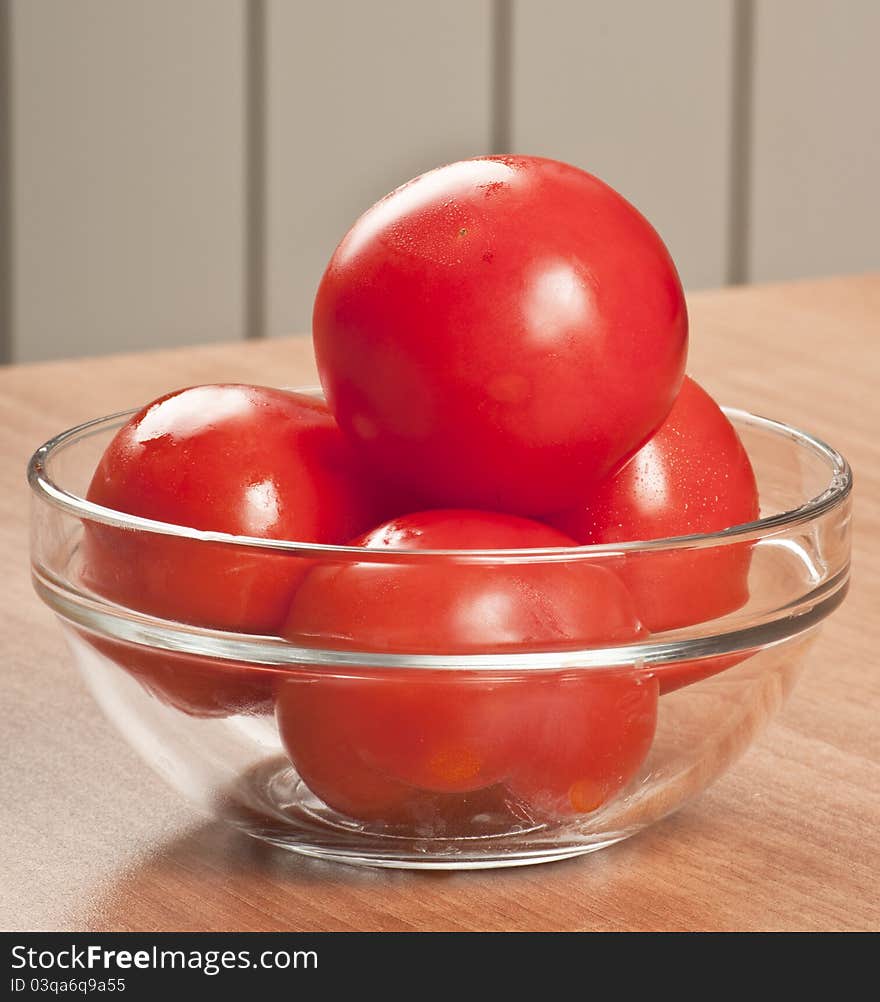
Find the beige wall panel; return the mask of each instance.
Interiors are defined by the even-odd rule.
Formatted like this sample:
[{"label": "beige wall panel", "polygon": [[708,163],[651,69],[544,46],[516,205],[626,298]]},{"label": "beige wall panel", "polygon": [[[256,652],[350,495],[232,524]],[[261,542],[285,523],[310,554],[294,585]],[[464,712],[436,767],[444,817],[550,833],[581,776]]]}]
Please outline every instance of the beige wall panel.
[{"label": "beige wall panel", "polygon": [[757,0],[755,26],[754,128],[751,181],[752,197],[749,231],[749,281],[762,281],[880,269],[880,110],[880,1],[864,0]]},{"label": "beige wall panel", "polygon": [[243,5],[237,0],[13,0],[12,15],[13,168],[15,203],[13,222],[14,295],[13,358],[19,361],[231,339],[242,334],[243,155],[242,151]]},{"label": "beige wall panel", "polygon": [[442,3],[415,3],[404,0],[328,0],[318,5],[272,0],[268,4],[267,135],[267,330],[272,336],[310,329],[313,295],[331,252],[351,224],[375,200],[415,174],[445,162],[486,152],[490,143],[491,70],[491,5],[489,0],[446,0]]},{"label": "beige wall panel", "polygon": [[635,203],[661,233],[676,260],[684,283],[691,289],[723,285],[727,270],[733,14],[730,0],[615,0],[514,0],[512,144],[517,151],[541,154],[575,163],[601,177]]}]

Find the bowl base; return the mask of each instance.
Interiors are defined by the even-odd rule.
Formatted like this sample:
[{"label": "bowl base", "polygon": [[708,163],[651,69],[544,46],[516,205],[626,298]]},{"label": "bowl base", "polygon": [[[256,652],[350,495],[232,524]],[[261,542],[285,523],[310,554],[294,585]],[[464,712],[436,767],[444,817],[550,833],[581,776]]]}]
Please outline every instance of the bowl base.
[{"label": "bowl base", "polygon": [[464,857],[460,854],[445,856],[437,854],[416,856],[364,853],[352,853],[337,849],[303,845],[284,839],[276,838],[249,831],[250,836],[279,848],[309,857],[355,866],[392,869],[423,870],[470,870],[528,866],[564,860],[588,854],[615,844],[631,836],[634,832],[616,835],[593,844],[573,848],[566,846],[553,850],[511,852],[501,855],[482,853],[478,856]]},{"label": "bowl base", "polygon": [[391,826],[381,821],[371,825],[340,814],[315,797],[284,758],[275,758],[247,771],[224,797],[218,813],[248,835],[279,848],[310,857],[353,865],[385,868],[449,870],[481,869],[532,865],[570,858],[602,849],[638,832],[642,825],[610,831],[573,831],[570,825],[531,816],[520,803],[498,792],[493,802],[479,801],[479,807],[451,828],[446,824],[428,823]]}]

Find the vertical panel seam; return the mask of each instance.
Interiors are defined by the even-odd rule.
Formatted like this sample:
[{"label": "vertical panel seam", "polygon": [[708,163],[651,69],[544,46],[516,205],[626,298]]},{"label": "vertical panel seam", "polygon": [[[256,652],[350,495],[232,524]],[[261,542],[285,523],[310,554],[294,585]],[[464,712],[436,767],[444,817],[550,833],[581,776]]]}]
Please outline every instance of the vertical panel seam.
[{"label": "vertical panel seam", "polygon": [[266,336],[266,22],[266,0],[244,0],[244,176],[243,335],[245,339],[258,339]]},{"label": "vertical panel seam", "polygon": [[12,78],[11,11],[10,0],[0,0],[0,365],[12,361],[13,345],[13,262],[14,242],[13,227]]},{"label": "vertical panel seam", "polygon": [[511,153],[513,53],[513,0],[492,0],[491,19],[491,70],[490,81],[491,95],[490,106],[491,114],[490,137],[491,152],[496,154]]},{"label": "vertical panel seam", "polygon": [[752,195],[751,174],[753,167],[753,149],[755,0],[732,0],[733,35],[732,40],[731,125],[729,152],[729,177],[727,263],[727,279],[729,284],[736,285],[748,282],[750,275],[749,244]]}]

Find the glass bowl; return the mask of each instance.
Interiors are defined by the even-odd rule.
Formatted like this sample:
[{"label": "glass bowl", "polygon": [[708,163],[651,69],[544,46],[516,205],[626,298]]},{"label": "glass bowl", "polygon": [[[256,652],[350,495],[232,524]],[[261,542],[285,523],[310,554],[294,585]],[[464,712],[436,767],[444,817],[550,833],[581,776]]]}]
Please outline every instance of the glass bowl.
[{"label": "glass bowl", "polygon": [[[823,620],[842,602],[849,580],[851,472],[842,455],[814,437],[778,422],[727,408],[749,454],[760,486],[761,518],[711,535],[617,545],[518,551],[381,551],[224,535],[137,518],[83,500],[97,460],[130,411],[98,419],[64,432],[39,448],[31,459],[33,580],[39,597],[56,613],[81,674],[108,718],[151,768],[202,810],[278,847],[346,863],[417,868],[473,868],[540,863],[593,851],[628,837],[679,808],[728,769],[782,705]],[[135,583],[161,566],[210,566],[229,579],[230,600],[235,600],[238,571],[298,576],[314,569],[369,564],[411,575],[438,572],[491,594],[491,583],[511,574],[526,589],[536,573],[574,589],[584,567],[603,567],[635,577],[684,601],[701,599],[738,566],[749,580],[738,606],[708,620],[620,644],[500,644],[490,649],[441,652],[372,650],[324,622],[302,647],[277,637],[237,634],[161,618],[140,607],[135,586],[129,608],[108,600],[88,587],[88,551],[104,546]],[[473,607],[469,615],[494,615],[492,609]]]}]

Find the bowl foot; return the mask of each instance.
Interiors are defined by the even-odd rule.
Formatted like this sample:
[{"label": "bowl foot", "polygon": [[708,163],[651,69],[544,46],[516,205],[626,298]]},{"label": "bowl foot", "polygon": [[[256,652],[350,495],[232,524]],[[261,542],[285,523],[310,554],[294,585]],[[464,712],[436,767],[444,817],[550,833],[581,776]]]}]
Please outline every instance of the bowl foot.
[{"label": "bowl foot", "polygon": [[500,787],[457,799],[454,813],[444,803],[436,813],[393,825],[381,819],[373,823],[355,820],[336,811],[315,797],[284,758],[279,757],[247,771],[225,794],[218,813],[248,835],[279,848],[315,858],[359,866],[432,870],[479,869],[531,865],[559,860],[596,851],[634,834],[641,826],[615,831],[573,832],[571,825],[537,817]]},{"label": "bowl foot", "polygon": [[306,856],[348,865],[394,869],[425,870],[464,870],[491,869],[534,865],[564,860],[600,850],[623,840],[633,833],[626,833],[607,838],[593,844],[573,848],[566,846],[555,849],[513,851],[500,855],[482,852],[477,856],[464,856],[460,853],[445,856],[433,853],[429,855],[377,854],[362,851],[355,853],[331,848],[301,845],[286,840],[268,837],[254,832],[248,832],[254,837],[277,847]]}]

